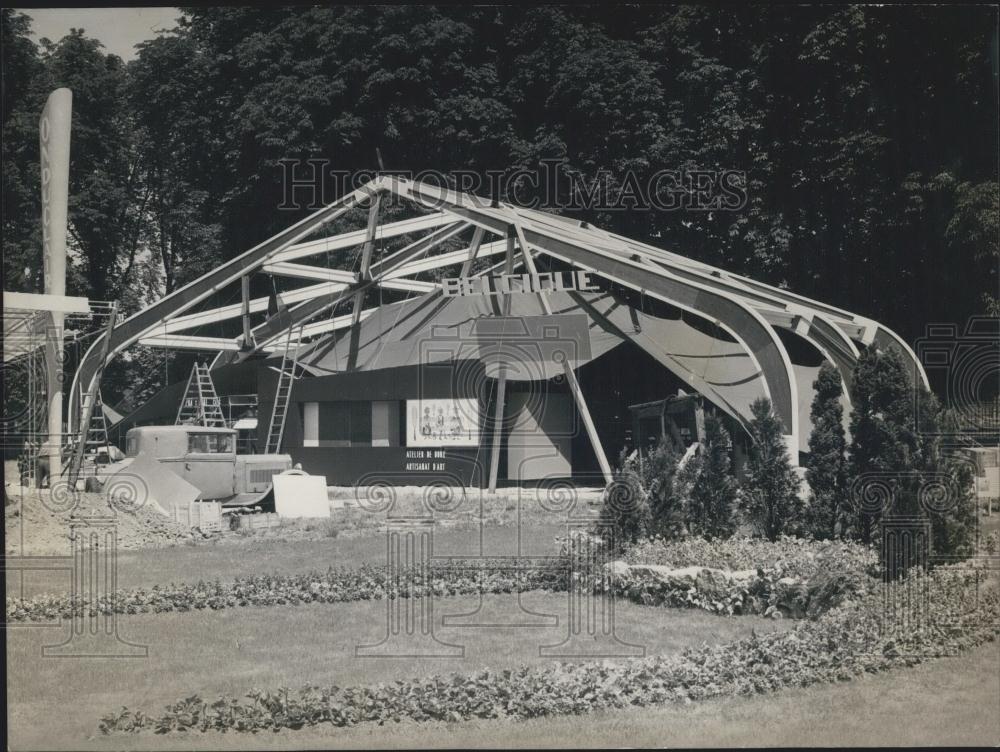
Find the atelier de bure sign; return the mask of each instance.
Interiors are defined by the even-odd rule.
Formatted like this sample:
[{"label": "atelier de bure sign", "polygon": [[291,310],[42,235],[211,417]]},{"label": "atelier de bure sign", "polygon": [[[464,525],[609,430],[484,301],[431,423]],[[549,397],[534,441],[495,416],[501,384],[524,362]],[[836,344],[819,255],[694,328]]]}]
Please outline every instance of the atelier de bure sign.
[{"label": "atelier de bure sign", "polygon": [[484,276],[447,278],[441,280],[442,296],[447,297],[482,295],[486,296],[523,293],[534,293],[554,291],[599,291],[597,287],[592,284],[589,271],[564,271],[558,272],[488,275]]}]

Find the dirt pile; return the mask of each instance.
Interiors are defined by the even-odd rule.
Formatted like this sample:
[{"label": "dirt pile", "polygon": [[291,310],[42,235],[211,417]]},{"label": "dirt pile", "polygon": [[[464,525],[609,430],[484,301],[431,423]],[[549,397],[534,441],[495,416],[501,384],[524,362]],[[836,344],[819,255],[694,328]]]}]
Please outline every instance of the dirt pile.
[{"label": "dirt pile", "polygon": [[71,521],[91,516],[107,517],[112,514],[117,523],[118,546],[120,550],[167,547],[201,540],[204,536],[150,509],[112,509],[102,495],[82,492],[77,494],[77,502],[71,509],[65,510],[51,500],[48,490],[29,489],[9,485],[4,488],[8,499],[5,508],[6,554],[11,555],[64,555],[70,552],[69,539]]}]

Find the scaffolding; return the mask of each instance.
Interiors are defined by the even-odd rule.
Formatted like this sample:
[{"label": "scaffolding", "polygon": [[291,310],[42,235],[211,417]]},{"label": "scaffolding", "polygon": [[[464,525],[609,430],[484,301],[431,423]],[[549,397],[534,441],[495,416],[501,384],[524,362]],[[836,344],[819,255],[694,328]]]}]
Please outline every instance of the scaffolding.
[{"label": "scaffolding", "polygon": [[[14,294],[6,293],[3,314],[3,388],[4,400],[2,425],[0,429],[5,459],[17,459],[20,486],[43,486],[48,477],[47,463],[40,453],[48,438],[48,406],[46,357],[45,349],[53,334],[53,319],[49,311],[40,309],[33,299],[25,303]],[[75,300],[83,302],[64,314],[62,364],[73,363],[94,338],[106,333],[112,320],[119,320],[114,302]],[[62,433],[62,452],[67,456],[77,444],[80,437],[74,433]],[[70,375],[64,372],[66,384]],[[40,298],[49,296],[28,296]]]}]

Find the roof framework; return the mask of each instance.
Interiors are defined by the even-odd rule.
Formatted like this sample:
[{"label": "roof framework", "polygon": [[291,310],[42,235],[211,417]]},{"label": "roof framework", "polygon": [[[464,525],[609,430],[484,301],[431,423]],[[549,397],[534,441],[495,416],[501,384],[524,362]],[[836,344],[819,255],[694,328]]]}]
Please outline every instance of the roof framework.
[{"label": "roof framework", "polygon": [[[786,330],[808,341],[839,370],[846,388],[850,386],[859,344],[894,348],[903,354],[926,386],[926,377],[914,352],[899,336],[874,320],[574,220],[384,174],[123,321],[111,334],[110,353],[114,355],[132,344],[217,351],[215,365],[242,361],[258,353],[268,354],[280,350],[286,338],[301,343],[314,336],[354,327],[378,308],[364,308],[367,291],[374,289],[411,294],[436,290],[436,282],[417,279],[417,275],[460,265],[462,274],[468,274],[474,260],[504,255],[501,263],[481,273],[521,266],[534,271],[536,258],[553,258],[678,308],[722,328],[741,346],[762,376],[763,389],[783,424],[790,447],[799,445],[798,390],[792,364],[777,330]],[[204,310],[193,310],[210,296],[256,273],[316,282],[282,294],[282,305],[276,314],[267,316],[268,298],[244,298],[241,303]],[[369,207],[367,227],[326,238],[308,239],[330,223],[364,204]],[[361,264],[357,271],[327,268],[300,262],[325,253],[358,247]],[[99,367],[101,340],[96,341],[85,355],[74,378],[71,397],[89,389]],[[427,212],[401,221],[379,223],[379,204],[391,195]],[[242,317],[250,338],[207,337],[190,331],[199,327]],[[419,238],[378,260],[373,260],[374,241],[421,234]],[[472,230],[469,246],[458,250],[441,249]],[[70,404],[71,429],[79,417],[79,404]],[[266,314],[264,320],[250,328],[250,315]],[[350,303],[350,314],[334,315],[340,305]]]}]

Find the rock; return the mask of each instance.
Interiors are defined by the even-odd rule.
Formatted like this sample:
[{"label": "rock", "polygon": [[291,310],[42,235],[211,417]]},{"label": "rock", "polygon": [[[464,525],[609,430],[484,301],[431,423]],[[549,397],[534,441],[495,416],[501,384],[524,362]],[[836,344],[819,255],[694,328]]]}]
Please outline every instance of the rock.
[{"label": "rock", "polygon": [[695,585],[699,593],[714,600],[723,600],[729,595],[730,589],[730,579],[724,571],[715,569],[703,568],[698,573],[695,580]]},{"label": "rock", "polygon": [[629,574],[640,579],[645,579],[675,587],[691,587],[695,585],[697,576],[702,567],[673,568],[661,565],[653,565],[635,564],[630,566]]},{"label": "rock", "polygon": [[616,578],[623,579],[629,575],[630,571],[630,566],[623,561],[617,560],[605,565],[605,570],[611,575]]}]

